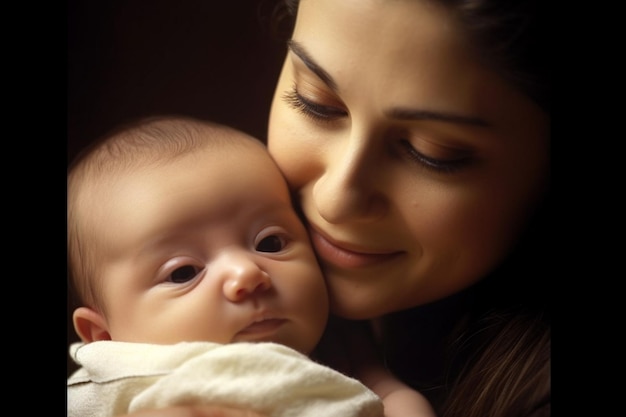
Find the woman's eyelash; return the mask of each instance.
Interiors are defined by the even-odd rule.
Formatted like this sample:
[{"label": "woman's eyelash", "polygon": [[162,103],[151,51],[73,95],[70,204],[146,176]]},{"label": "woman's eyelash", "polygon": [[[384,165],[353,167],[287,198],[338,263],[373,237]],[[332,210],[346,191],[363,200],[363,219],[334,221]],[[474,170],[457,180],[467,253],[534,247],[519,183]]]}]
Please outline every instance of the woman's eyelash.
[{"label": "woman's eyelash", "polygon": [[428,169],[439,173],[448,174],[454,173],[470,163],[470,159],[466,157],[450,160],[443,160],[430,157],[418,151],[407,141],[402,141],[402,144],[409,158],[413,160]]},{"label": "woman's eyelash", "polygon": [[341,109],[334,107],[321,105],[306,99],[298,93],[296,87],[292,87],[294,88],[283,95],[284,101],[291,107],[305,115],[319,121],[331,121],[338,118],[346,116],[347,112]]}]

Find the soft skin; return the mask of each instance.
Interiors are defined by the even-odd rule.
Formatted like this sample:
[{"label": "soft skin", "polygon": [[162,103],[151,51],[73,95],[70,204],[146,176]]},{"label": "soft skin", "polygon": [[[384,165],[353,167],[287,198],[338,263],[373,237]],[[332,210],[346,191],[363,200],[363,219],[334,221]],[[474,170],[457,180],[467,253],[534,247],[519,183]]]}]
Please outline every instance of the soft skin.
[{"label": "soft skin", "polygon": [[346,318],[365,319],[431,302],[458,292],[484,277],[507,253],[544,190],[549,167],[549,118],[540,108],[479,60],[461,31],[447,11],[424,1],[336,0],[303,0],[272,105],[268,133],[268,148],[288,180],[311,227],[313,241],[327,279],[333,312]]},{"label": "soft skin", "polygon": [[89,190],[83,201],[95,236],[103,236],[98,245],[104,308],[100,311],[84,307],[77,309],[74,318],[77,330],[84,341],[112,340],[165,344],[183,341],[209,341],[223,343],[242,341],[271,341],[287,345],[308,354],[319,340],[327,320],[328,299],[323,279],[305,229],[292,207],[287,186],[275,165],[260,143],[251,141],[226,152],[210,148],[163,163],[139,168]]}]

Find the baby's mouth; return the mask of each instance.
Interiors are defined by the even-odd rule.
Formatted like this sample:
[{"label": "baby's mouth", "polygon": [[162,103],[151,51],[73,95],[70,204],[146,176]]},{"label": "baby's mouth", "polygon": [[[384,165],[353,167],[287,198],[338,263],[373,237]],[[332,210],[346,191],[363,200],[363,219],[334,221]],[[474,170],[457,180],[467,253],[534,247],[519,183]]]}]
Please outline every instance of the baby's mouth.
[{"label": "baby's mouth", "polygon": [[286,319],[274,318],[266,318],[260,319],[254,321],[237,333],[236,338],[243,338],[247,340],[256,340],[270,337],[275,334],[282,325],[288,321]]}]

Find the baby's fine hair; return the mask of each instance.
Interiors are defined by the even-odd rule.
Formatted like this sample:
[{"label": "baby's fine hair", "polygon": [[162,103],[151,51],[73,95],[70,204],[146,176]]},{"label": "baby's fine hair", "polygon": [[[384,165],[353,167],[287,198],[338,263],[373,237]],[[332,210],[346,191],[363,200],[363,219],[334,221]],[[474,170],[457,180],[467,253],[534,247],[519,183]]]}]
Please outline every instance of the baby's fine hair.
[{"label": "baby's fine hair", "polygon": [[187,155],[210,144],[238,143],[234,138],[248,136],[230,127],[213,122],[182,116],[156,116],[141,119],[119,126],[102,137],[80,153],[73,162],[68,171],[68,180],[72,180],[76,177],[80,178],[91,175],[99,177],[108,175],[109,170],[122,170],[143,166],[149,163],[156,163],[169,161],[173,158]]},{"label": "baby's fine hair", "polygon": [[120,126],[106,134],[80,153],[73,161],[68,169],[67,188],[67,237],[68,275],[70,291],[85,305],[101,310],[105,309],[101,295],[101,284],[96,266],[98,247],[97,237],[91,231],[88,221],[89,213],[82,209],[86,191],[100,184],[105,184],[137,169],[162,164],[193,153],[208,146],[237,146],[243,143],[256,142],[263,149],[263,143],[242,132],[221,124],[183,116],[158,116],[140,119]]}]

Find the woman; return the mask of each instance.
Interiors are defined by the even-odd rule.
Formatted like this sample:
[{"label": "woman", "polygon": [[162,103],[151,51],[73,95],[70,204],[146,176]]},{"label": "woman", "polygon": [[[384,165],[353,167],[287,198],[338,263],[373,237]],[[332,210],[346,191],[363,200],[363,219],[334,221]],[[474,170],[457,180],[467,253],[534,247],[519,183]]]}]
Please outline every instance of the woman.
[{"label": "woman", "polygon": [[[286,177],[307,222],[328,283],[333,313],[347,319],[376,319],[381,351],[388,368],[427,396],[440,416],[545,416],[550,414],[550,323],[546,277],[542,275],[550,242],[546,233],[550,166],[550,115],[545,33],[536,17],[541,2],[524,1],[346,0],[304,0],[286,4],[295,19],[284,64],[276,89],[269,120],[268,147]],[[177,415],[170,409],[148,414],[155,416]]]}]

